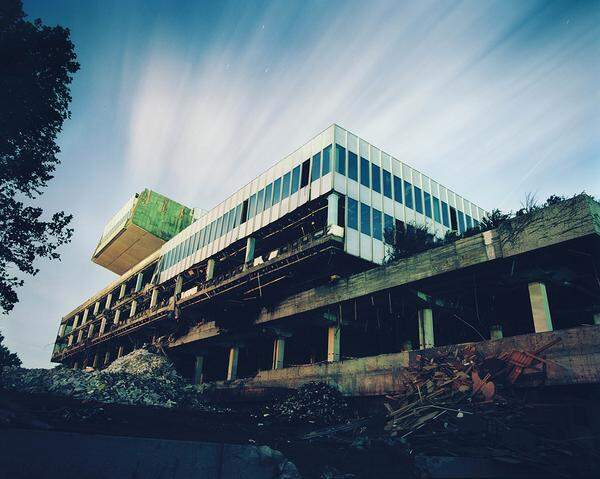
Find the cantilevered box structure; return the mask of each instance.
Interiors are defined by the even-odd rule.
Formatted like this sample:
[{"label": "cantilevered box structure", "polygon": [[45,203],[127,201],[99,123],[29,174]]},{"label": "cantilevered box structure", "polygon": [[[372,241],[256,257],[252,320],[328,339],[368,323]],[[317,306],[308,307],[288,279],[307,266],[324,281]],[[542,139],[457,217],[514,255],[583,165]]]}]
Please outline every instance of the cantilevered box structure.
[{"label": "cantilevered box structure", "polygon": [[135,194],[108,222],[92,257],[92,261],[120,275],[124,273],[156,251],[165,243],[192,223],[193,217],[193,210],[151,190],[146,189],[139,193]]}]

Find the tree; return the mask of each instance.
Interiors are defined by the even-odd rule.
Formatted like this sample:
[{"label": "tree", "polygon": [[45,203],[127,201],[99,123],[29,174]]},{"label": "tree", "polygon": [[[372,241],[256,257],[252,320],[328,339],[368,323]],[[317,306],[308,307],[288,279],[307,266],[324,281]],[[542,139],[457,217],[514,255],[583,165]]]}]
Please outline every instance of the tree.
[{"label": "tree", "polygon": [[69,30],[60,26],[50,27],[43,25],[40,19],[28,22],[20,0],[1,0],[0,5],[0,301],[0,310],[6,314],[18,300],[16,288],[24,284],[18,273],[34,275],[39,271],[33,265],[36,258],[59,259],[57,248],[70,241],[73,231],[69,226],[72,216],[61,211],[44,220],[42,208],[31,204],[41,195],[59,163],[57,156],[60,150],[56,142],[64,121],[70,117],[70,85],[73,75],[79,68]]},{"label": "tree", "polygon": [[11,353],[6,346],[3,345],[4,336],[0,332],[0,374],[2,373],[1,369],[6,366],[21,366],[21,361],[19,357],[18,357],[16,353]]},{"label": "tree", "polygon": [[394,228],[389,228],[384,231],[384,239],[385,243],[391,246],[386,258],[386,262],[391,262],[414,255],[418,253],[435,247],[437,243],[435,236],[429,232],[426,226],[414,224],[409,224]]}]

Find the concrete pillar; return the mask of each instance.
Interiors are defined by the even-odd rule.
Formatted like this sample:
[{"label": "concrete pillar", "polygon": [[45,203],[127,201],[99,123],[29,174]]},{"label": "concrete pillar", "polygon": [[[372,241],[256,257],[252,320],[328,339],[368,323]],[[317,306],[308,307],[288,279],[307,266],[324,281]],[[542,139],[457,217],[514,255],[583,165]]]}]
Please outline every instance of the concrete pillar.
[{"label": "concrete pillar", "polygon": [[328,338],[327,361],[330,362],[336,362],[340,360],[340,343],[341,329],[339,325],[330,325],[328,328]]},{"label": "concrete pillar", "polygon": [[100,307],[100,301],[97,301],[94,306],[93,313],[93,315],[97,315],[99,311]]},{"label": "concrete pillar", "polygon": [[154,288],[152,291],[151,295],[150,304],[150,308],[152,308],[156,307],[158,299],[158,288]]},{"label": "concrete pillar", "polygon": [[73,369],[78,369],[79,367],[79,362],[77,361],[76,360],[73,364]]},{"label": "concrete pillar", "polygon": [[247,265],[253,262],[254,258],[255,248],[255,238],[253,237],[248,237],[247,240],[246,245],[245,260],[245,264]]},{"label": "concrete pillar", "polygon": [[122,345],[121,344],[118,348],[117,354],[117,358],[119,358],[123,356],[124,349]]},{"label": "concrete pillar", "polygon": [[59,334],[58,332],[59,337],[63,337],[65,334],[66,327],[66,323],[64,323],[60,325],[59,330]]},{"label": "concrete pillar", "polygon": [[105,309],[110,309],[112,303],[112,299],[113,297],[112,293],[109,293],[107,296],[105,305]]},{"label": "concrete pillar", "polygon": [[235,380],[237,377],[238,358],[239,354],[239,346],[231,346],[229,353],[229,357],[227,375],[227,380]]},{"label": "concrete pillar", "polygon": [[69,347],[72,346],[74,338],[74,335],[72,334],[70,335],[69,335],[67,344]]},{"label": "concrete pillar", "polygon": [[97,351],[94,355],[93,359],[92,366],[94,369],[98,369],[99,365],[99,354]]},{"label": "concrete pillar", "polygon": [[434,346],[434,339],[433,318],[432,309],[429,308],[419,309],[418,316],[418,323],[419,337],[420,349],[430,348]]},{"label": "concrete pillar", "polygon": [[119,295],[118,299],[122,299],[125,295],[126,291],[126,282],[125,282],[121,284],[120,289]]},{"label": "concrete pillar", "polygon": [[335,193],[330,193],[327,198],[327,226],[338,225],[339,198],[339,196]]},{"label": "concrete pillar", "polygon": [[107,319],[105,318],[107,317],[103,317],[101,321],[101,323],[99,333],[100,336],[104,334],[106,326]]},{"label": "concrete pillar", "polygon": [[92,323],[88,329],[88,331],[87,338],[91,338],[93,336],[94,328],[94,323]]},{"label": "concrete pillar", "polygon": [[206,281],[213,279],[214,275],[215,264],[215,260],[213,259],[208,259],[206,269]]},{"label": "concrete pillar", "polygon": [[183,282],[183,278],[180,274],[176,279],[174,294],[177,295],[178,295],[182,292]]},{"label": "concrete pillar", "polygon": [[131,318],[131,317],[135,316],[135,315],[137,311],[137,301],[133,300],[135,301],[132,301],[131,306],[129,317]]},{"label": "concrete pillar", "polygon": [[595,313],[593,316],[593,323],[596,325],[600,325],[600,313]]},{"label": "concrete pillar", "polygon": [[90,309],[86,308],[83,313],[82,323],[80,324],[86,324],[87,320],[88,320],[89,310]]},{"label": "concrete pillar", "polygon": [[413,345],[411,340],[407,340],[403,342],[401,348],[402,351],[412,351],[413,349]]},{"label": "concrete pillar", "polygon": [[111,359],[110,349],[107,349],[105,355],[104,360],[104,364],[105,366],[109,364]]},{"label": "concrete pillar", "polygon": [[204,356],[196,356],[195,365],[194,384],[198,385],[203,383],[203,374]]},{"label": "concrete pillar", "polygon": [[73,326],[72,327],[73,329],[77,328],[79,319],[79,315],[75,315],[73,322]]},{"label": "concrete pillar", "polygon": [[503,337],[503,329],[501,325],[491,325],[490,328],[490,339],[494,340],[497,339],[502,339]]},{"label": "concrete pillar", "polygon": [[143,273],[140,273],[137,275],[135,287],[135,292],[139,292],[142,288],[143,277]]},{"label": "concrete pillar", "polygon": [[121,311],[120,309],[117,309],[115,312],[113,323],[116,324],[118,324],[120,319]]},{"label": "concrete pillar", "polygon": [[77,343],[79,343],[83,340],[83,336],[84,330],[82,329],[80,329],[78,334]]},{"label": "concrete pillar", "polygon": [[284,362],[285,338],[279,337],[274,340],[273,353],[272,369],[279,369],[283,368]]},{"label": "concrete pillar", "polygon": [[546,287],[544,283],[538,282],[529,283],[528,287],[535,332],[544,332],[553,330],[552,322],[547,295]]}]

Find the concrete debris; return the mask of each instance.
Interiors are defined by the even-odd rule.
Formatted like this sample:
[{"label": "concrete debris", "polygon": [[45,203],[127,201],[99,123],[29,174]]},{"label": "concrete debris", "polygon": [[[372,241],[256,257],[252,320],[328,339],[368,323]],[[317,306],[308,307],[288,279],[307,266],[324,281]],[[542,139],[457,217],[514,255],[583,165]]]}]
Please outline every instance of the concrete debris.
[{"label": "concrete debris", "polygon": [[335,388],[323,382],[311,382],[300,387],[283,400],[271,404],[267,406],[264,413],[265,417],[271,416],[272,421],[298,425],[305,424],[325,425],[338,424],[351,417],[351,409],[341,393]]},{"label": "concrete debris", "polygon": [[77,399],[120,404],[201,409],[216,411],[216,407],[203,403],[195,387],[186,383],[166,357],[139,348],[115,361],[105,370],[86,372],[61,366],[51,369],[5,368],[0,378],[0,386],[6,389],[29,393],[52,394],[72,397]]}]

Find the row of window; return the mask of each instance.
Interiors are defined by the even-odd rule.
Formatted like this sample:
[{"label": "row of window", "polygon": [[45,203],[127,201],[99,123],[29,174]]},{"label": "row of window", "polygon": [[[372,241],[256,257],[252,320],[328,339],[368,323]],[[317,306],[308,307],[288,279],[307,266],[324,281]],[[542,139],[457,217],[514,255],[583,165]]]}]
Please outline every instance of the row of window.
[{"label": "row of window", "polygon": [[462,232],[474,226],[476,222],[472,217],[455,208],[451,207],[445,202],[413,185],[409,182],[370,162],[366,158],[360,157],[360,162],[357,154],[337,144],[335,144],[335,171],[378,193],[382,193],[386,197],[406,206],[449,228]]},{"label": "row of window", "polygon": [[211,223],[166,253],[162,260],[161,270],[165,270],[211,242],[221,237],[250,219],[277,204],[282,200],[295,193],[309,184],[309,180],[314,181],[331,172],[331,154],[332,146],[330,145],[308,159],[245,200]]}]

